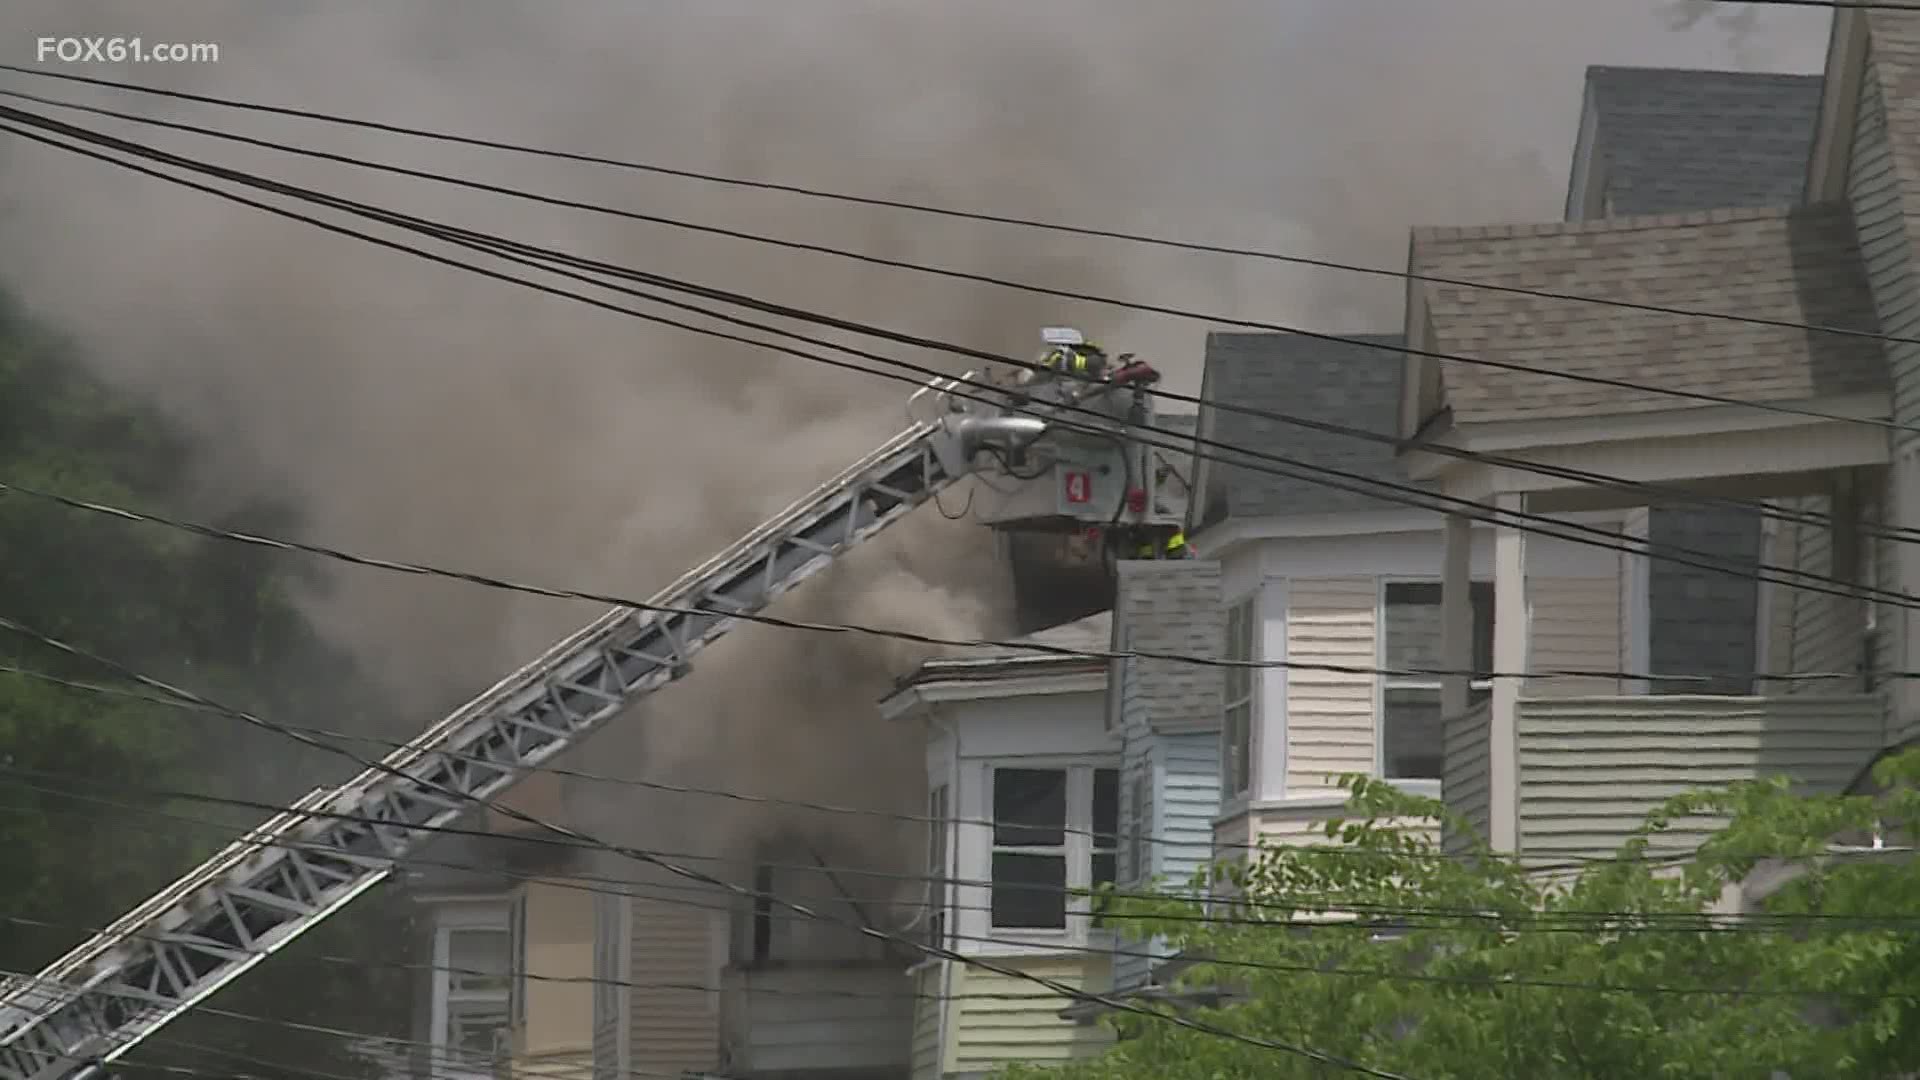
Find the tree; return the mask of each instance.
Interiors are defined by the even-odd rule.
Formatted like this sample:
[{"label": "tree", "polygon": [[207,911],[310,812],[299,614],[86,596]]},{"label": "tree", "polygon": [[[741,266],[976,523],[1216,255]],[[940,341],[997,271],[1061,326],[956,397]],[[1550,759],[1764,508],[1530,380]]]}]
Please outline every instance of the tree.
[{"label": "tree", "polygon": [[[1828,857],[1833,837],[1877,822],[1898,834],[1920,835],[1920,750],[1879,766],[1890,791],[1878,796],[1798,797],[1782,780],[1683,796],[1662,807],[1610,858],[1557,866],[1545,876],[1483,846],[1444,854],[1429,830],[1398,827],[1411,819],[1463,827],[1442,805],[1363,778],[1347,778],[1349,818],[1328,823],[1326,845],[1266,848],[1247,865],[1214,871],[1211,886],[1236,897],[1211,908],[1183,899],[1109,898],[1117,915],[1191,955],[1230,959],[1196,968],[1183,981],[1236,989],[1228,1004],[1186,1014],[1217,1027],[1316,1051],[1417,1080],[1591,1080],[1792,1076],[1883,1080],[1920,1063],[1920,864],[1901,859]],[[1010,1080],[1204,1080],[1341,1076],[1345,1069],[1123,1013],[1112,1020],[1122,1039],[1104,1055],[1053,1069],[1019,1065],[1005,1071]],[[1770,860],[1802,874],[1734,924],[1712,919],[1724,890]],[[1686,863],[1656,854],[1656,843],[1677,821],[1701,815],[1728,822]]]},{"label": "tree", "polygon": [[[70,687],[20,673],[0,675],[0,971],[35,971],[264,817],[263,809],[164,794],[170,791],[281,804],[352,766],[233,720]],[[345,656],[317,636],[294,604],[295,589],[314,571],[282,555],[98,516],[12,492],[0,495],[0,616],[278,721],[354,731],[372,703]],[[88,500],[190,517],[195,482],[208,451],[150,406],[93,378],[74,349],[0,297],[0,482]],[[390,910],[365,902],[216,997],[216,1007],[388,1034],[405,1034],[408,973],[389,962],[405,958],[404,927]],[[202,1012],[191,1014],[131,1055],[215,1074],[273,1075],[258,1060],[342,1075],[362,1065],[336,1038]],[[109,672],[20,635],[0,633],[0,665],[146,694]],[[213,524],[264,531],[292,531],[291,508],[259,502],[214,519]],[[335,955],[363,958],[361,966],[326,960]]]}]

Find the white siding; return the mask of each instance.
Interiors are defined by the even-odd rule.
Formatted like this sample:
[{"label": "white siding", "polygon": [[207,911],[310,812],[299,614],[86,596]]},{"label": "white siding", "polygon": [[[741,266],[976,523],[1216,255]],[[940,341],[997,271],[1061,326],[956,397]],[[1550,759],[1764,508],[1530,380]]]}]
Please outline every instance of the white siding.
[{"label": "white siding", "polygon": [[[1372,773],[1375,761],[1375,679],[1371,674],[1290,668],[1284,721],[1287,739],[1287,789],[1289,793],[1329,789],[1341,773]],[[1286,655],[1290,662],[1345,665],[1365,670],[1376,665],[1379,583],[1375,576],[1316,580],[1292,579],[1288,591]]]},{"label": "white siding", "polygon": [[951,961],[936,961],[916,972],[915,979],[914,1017],[911,1040],[911,1080],[937,1080],[942,1074],[946,1052],[942,1037],[944,1012],[948,1009],[947,991]]},{"label": "white siding", "polygon": [[[1626,665],[1623,646],[1620,579],[1617,573],[1610,577],[1575,578],[1530,576],[1526,587],[1531,615],[1528,668],[1534,670],[1623,671]],[[1524,695],[1559,697],[1619,693],[1619,679],[1528,679]]]},{"label": "white siding", "polygon": [[[631,950],[629,965],[629,1064],[635,1072],[673,1072],[681,1070],[712,1070],[719,1065],[718,949],[715,936],[725,932],[712,911],[683,904],[634,896],[629,914]],[[713,988],[709,990],[664,988],[660,984]]]},{"label": "white siding", "polygon": [[[1844,786],[1881,744],[1882,722],[1878,699],[1869,695],[1784,697],[1662,696],[1522,700],[1517,735],[1521,850],[1547,857],[1608,854],[1664,799],[1691,790],[1784,773],[1808,790],[1832,792]],[[1709,821],[1680,821],[1656,846],[1684,848],[1698,842],[1715,824]]]},{"label": "white siding", "polygon": [[[1442,794],[1449,808],[1464,819],[1482,840],[1487,839],[1490,820],[1489,769],[1491,702],[1484,702],[1460,717],[1451,720],[1446,724]],[[1447,850],[1465,850],[1467,837],[1448,835],[1444,838]]]},{"label": "white siding", "polygon": [[909,1067],[915,1033],[915,981],[896,965],[881,967],[806,967],[727,972],[724,980],[728,1017],[728,1070],[735,1074],[775,1074],[808,1071],[830,1076],[865,1070],[899,1070]]}]

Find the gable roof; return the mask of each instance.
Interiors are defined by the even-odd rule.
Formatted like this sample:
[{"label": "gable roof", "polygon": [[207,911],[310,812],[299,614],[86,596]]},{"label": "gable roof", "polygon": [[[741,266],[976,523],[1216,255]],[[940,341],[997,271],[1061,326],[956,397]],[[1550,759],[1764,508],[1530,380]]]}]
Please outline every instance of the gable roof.
[{"label": "gable roof", "polygon": [[[1410,265],[1413,273],[1704,311],[1732,312],[1789,322],[1876,331],[1878,326],[1849,211],[1842,204],[1531,225],[1415,230]],[[1623,319],[1621,309],[1603,305],[1420,282],[1430,350],[1751,401],[1780,402],[1888,388],[1888,374],[1878,341],[1726,320],[1635,311]],[[1455,424],[1663,411],[1698,406],[1670,395],[1458,362],[1437,361]]]},{"label": "gable roof", "polygon": [[[1203,398],[1391,434],[1395,427],[1404,362],[1401,335],[1352,335],[1351,343],[1280,333],[1212,332],[1207,337]],[[1365,441],[1205,405],[1210,441],[1369,476],[1407,483],[1407,474],[1392,444]],[[1209,491],[1197,495],[1206,502],[1199,520],[1203,527],[1227,518],[1382,509],[1391,505],[1383,500],[1270,473],[1259,458],[1242,465],[1216,457],[1207,462]]]},{"label": "gable roof", "polygon": [[1823,76],[1599,66],[1587,69],[1587,105],[1596,119],[1592,159],[1613,215],[1622,216],[1785,205],[1801,199],[1821,101]]}]

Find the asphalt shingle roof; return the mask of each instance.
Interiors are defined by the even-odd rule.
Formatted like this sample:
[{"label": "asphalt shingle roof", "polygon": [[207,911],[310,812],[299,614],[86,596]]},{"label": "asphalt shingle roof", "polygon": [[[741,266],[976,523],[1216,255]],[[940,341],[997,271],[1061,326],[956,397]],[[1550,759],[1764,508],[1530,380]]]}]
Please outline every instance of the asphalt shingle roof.
[{"label": "asphalt shingle roof", "polygon": [[[1878,330],[1849,211],[1841,204],[1598,220],[1582,223],[1415,230],[1410,269],[1415,273],[1695,310],[1735,312],[1795,323]],[[1756,402],[1774,402],[1887,388],[1887,372],[1877,341],[1693,316],[1670,316],[1587,303],[1424,283],[1432,349],[1561,372],[1575,372]],[[1647,412],[1691,407],[1673,396],[1442,360],[1443,380],[1456,423]]]},{"label": "asphalt shingle roof", "polygon": [[[1404,360],[1401,335],[1351,335],[1357,343],[1334,342],[1285,333],[1214,332],[1207,337],[1204,399],[1301,416],[1384,433],[1395,431]],[[1403,483],[1408,477],[1392,446],[1303,428],[1239,412],[1215,411],[1211,421],[1211,441]],[[1388,502],[1279,475],[1216,458],[1208,465],[1224,492],[1228,518],[1386,508]]]},{"label": "asphalt shingle roof", "polygon": [[1798,201],[1802,193],[1821,100],[1823,76],[1595,66],[1588,69],[1586,94],[1597,120],[1593,161],[1615,216],[1785,205]]}]

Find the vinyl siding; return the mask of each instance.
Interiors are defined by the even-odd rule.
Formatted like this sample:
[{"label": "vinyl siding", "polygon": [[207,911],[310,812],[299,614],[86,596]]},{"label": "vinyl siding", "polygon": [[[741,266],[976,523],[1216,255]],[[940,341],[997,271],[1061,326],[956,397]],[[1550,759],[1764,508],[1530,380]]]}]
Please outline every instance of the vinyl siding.
[{"label": "vinyl siding", "polygon": [[1162,843],[1148,846],[1156,864],[1155,872],[1175,888],[1184,885],[1209,862],[1212,823],[1220,804],[1220,735],[1212,732],[1163,737],[1159,744],[1160,797],[1155,830]]},{"label": "vinyl siding", "polygon": [[[1854,127],[1847,191],[1881,331],[1893,338],[1920,338],[1920,295],[1913,278],[1914,245],[1903,212],[1901,183],[1889,140],[1883,84],[1878,65],[1870,50],[1866,59]],[[1920,346],[1890,341],[1885,347],[1890,362],[1894,421],[1905,426],[1920,423]],[[1910,433],[1896,431],[1893,436],[1901,445],[1915,437]]]},{"label": "vinyl siding", "polygon": [[[957,999],[950,1002],[955,1037],[945,1072],[985,1072],[1008,1062],[1057,1062],[1095,1055],[1112,1043],[1111,1029],[1099,1024],[1079,1024],[1059,1018],[1058,1013],[1074,1000],[1052,994],[1030,981],[1012,978],[976,967],[957,971],[952,982]],[[1002,965],[1057,981],[1079,989],[1105,990],[1111,978],[1108,958],[1093,953],[1065,956],[1035,956],[1000,959]]]},{"label": "vinyl siding", "polygon": [[[1163,772],[1156,754],[1161,739],[1146,733],[1144,726],[1128,731],[1122,753],[1120,876],[1121,886],[1130,891],[1144,890],[1156,872],[1158,826],[1156,790],[1162,782]],[[1114,980],[1117,987],[1133,987],[1146,982],[1151,964],[1152,943],[1127,937],[1120,942],[1123,954],[1114,957]],[[1133,863],[1136,836],[1142,837],[1137,844],[1139,866]]]},{"label": "vinyl siding", "polygon": [[[1464,819],[1481,839],[1487,838],[1490,820],[1489,753],[1491,702],[1484,702],[1446,725],[1442,793],[1449,808]],[[1444,848],[1449,851],[1465,850],[1467,837],[1448,835],[1444,837]]]},{"label": "vinyl siding", "polygon": [[[1127,775],[1147,775],[1143,872],[1126,881],[1129,887],[1138,890],[1157,877],[1161,888],[1180,889],[1211,859],[1214,819],[1220,803],[1219,736],[1214,732],[1150,737],[1140,740]],[[1153,957],[1169,954],[1164,942],[1122,941],[1123,954],[1114,958],[1114,985],[1125,988],[1147,982]],[[1123,790],[1123,813],[1132,810],[1128,803],[1130,788]]]},{"label": "vinyl siding", "polygon": [[[1812,791],[1834,791],[1844,786],[1882,742],[1883,723],[1878,698],[1868,695],[1775,697],[1651,696],[1572,699],[1522,699],[1518,724],[1519,826],[1521,850],[1549,857],[1610,854],[1664,799],[1691,790],[1784,773]],[[1659,846],[1683,848],[1697,844],[1716,824],[1711,820],[1677,821]]]},{"label": "vinyl siding", "polygon": [[624,932],[623,901],[618,895],[604,894],[594,898],[594,965],[592,1053],[594,1080],[618,1080],[623,1072],[620,1056],[621,1013],[627,1006],[623,975],[618,962]]},{"label": "vinyl siding", "polygon": [[[1375,759],[1375,678],[1368,674],[1290,668],[1286,682],[1287,789],[1290,793],[1332,789],[1339,774],[1373,772]],[[1346,665],[1364,669],[1377,666],[1379,582],[1374,576],[1333,579],[1291,579],[1286,620],[1286,655],[1290,662]]]},{"label": "vinyl siding", "polygon": [[736,1073],[773,1074],[795,1071],[824,1071],[826,1075],[869,1069],[907,1069],[914,1035],[913,980],[896,966],[828,968],[808,967],[727,972],[723,983],[728,1021],[728,1067]]},{"label": "vinyl siding", "polygon": [[941,1017],[949,1003],[945,999],[948,993],[947,985],[952,964],[947,961],[936,961],[915,973],[915,990],[914,1015],[911,1039],[911,1080],[939,1080],[946,1051],[941,1036]]},{"label": "vinyl siding", "polygon": [[650,984],[674,984],[712,987],[715,983],[716,935],[715,915],[709,910],[642,897],[631,898],[629,979],[635,985],[629,988],[629,1065],[635,1072],[675,1072],[681,1070],[711,1070],[718,1066],[719,1032],[719,995],[707,990],[651,988]]},{"label": "vinyl siding", "polygon": [[525,1056],[515,1060],[510,1067],[512,1076],[526,1080],[590,1080],[594,1072],[591,1051],[567,1051]]},{"label": "vinyl siding", "polygon": [[[1311,803],[1299,806],[1268,806],[1258,810],[1258,832],[1262,846],[1325,845],[1332,843],[1325,834],[1325,823],[1332,819],[1351,816],[1343,803],[1315,798]],[[1401,826],[1430,832],[1430,823],[1403,821]]]},{"label": "vinyl siding", "polygon": [[[1621,671],[1624,667],[1621,627],[1621,585],[1617,572],[1614,576],[1586,578],[1529,577],[1527,588],[1531,617],[1528,667],[1535,670]],[[1530,696],[1568,697],[1619,693],[1618,679],[1528,679],[1523,693]]]}]

